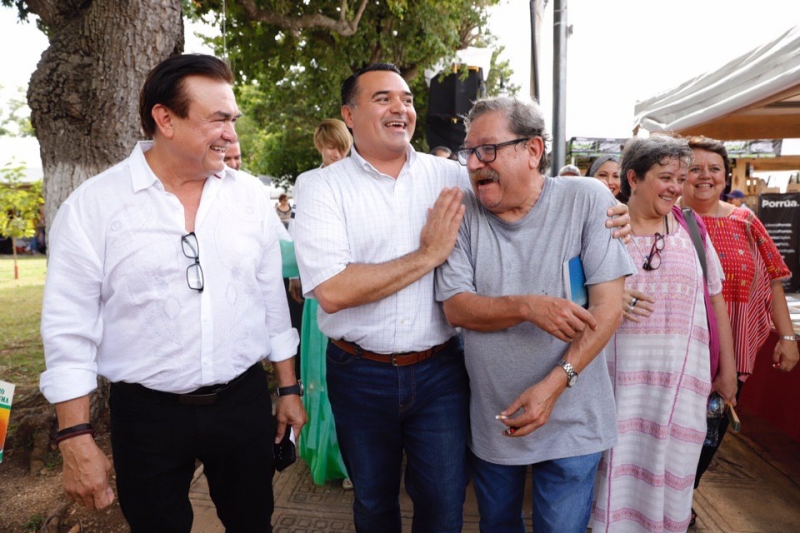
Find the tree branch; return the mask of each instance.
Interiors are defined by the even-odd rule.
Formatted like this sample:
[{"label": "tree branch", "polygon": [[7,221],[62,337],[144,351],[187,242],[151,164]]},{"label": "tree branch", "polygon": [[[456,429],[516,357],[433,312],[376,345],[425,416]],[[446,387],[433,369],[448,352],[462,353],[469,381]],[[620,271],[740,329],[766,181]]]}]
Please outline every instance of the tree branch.
[{"label": "tree branch", "polygon": [[343,6],[341,14],[338,20],[320,14],[308,15],[297,17],[290,17],[272,10],[267,10],[259,8],[254,0],[237,0],[247,16],[251,21],[267,23],[291,31],[313,28],[319,28],[335,32],[343,36],[351,36],[356,33],[359,23],[369,0],[362,0],[355,16],[351,21],[346,21],[346,14],[347,0],[342,1]]},{"label": "tree branch", "polygon": [[86,8],[91,2],[91,0],[28,0],[27,5],[28,11],[38,16],[46,27],[50,28],[59,26],[64,20],[75,17],[75,13]]}]

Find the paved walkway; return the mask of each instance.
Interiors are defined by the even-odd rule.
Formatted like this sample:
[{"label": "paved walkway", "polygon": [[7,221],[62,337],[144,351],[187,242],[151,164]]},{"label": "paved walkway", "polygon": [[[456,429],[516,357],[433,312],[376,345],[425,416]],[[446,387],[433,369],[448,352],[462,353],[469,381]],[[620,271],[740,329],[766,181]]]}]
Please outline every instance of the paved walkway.
[{"label": "paved walkway", "polygon": [[[743,434],[729,433],[720,451],[695,496],[695,508],[698,513],[697,525],[691,532],[782,533],[800,531],[800,445],[767,423],[741,414]],[[330,533],[354,532],[351,509],[353,499],[352,492],[342,490],[340,482],[329,483],[321,487],[312,484],[307,466],[301,461],[275,476],[275,512],[273,518],[275,533]],[[192,486],[191,496],[195,512],[195,520],[192,533],[223,533],[224,529],[218,520],[212,503],[209,498],[206,481],[200,469]],[[478,532],[478,515],[474,494],[469,490],[464,515],[464,532]],[[412,505],[403,492],[401,502],[405,533],[410,531]]]}]

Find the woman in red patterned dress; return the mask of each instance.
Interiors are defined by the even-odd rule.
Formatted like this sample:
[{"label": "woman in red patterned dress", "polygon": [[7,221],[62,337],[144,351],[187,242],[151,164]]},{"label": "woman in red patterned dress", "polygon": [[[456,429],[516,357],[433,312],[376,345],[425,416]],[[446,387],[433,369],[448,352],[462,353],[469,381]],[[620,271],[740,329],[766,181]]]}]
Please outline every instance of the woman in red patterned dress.
[{"label": "woman in red patterned dress", "polygon": [[[798,349],[781,281],[792,275],[762,224],[751,211],[720,201],[731,168],[724,143],[704,137],[693,137],[688,140],[694,156],[683,190],[682,206],[691,208],[702,217],[712,242],[717,251],[724,271],[723,296],[727,304],[733,334],[740,393],[743,384],[752,372],[756,355],[766,340],[771,329],[770,318],[780,336],[773,355],[773,368],[788,373],[798,362]],[[695,489],[719,447],[703,447],[695,482]],[[719,443],[727,428],[727,418],[723,417],[719,430]]]}]

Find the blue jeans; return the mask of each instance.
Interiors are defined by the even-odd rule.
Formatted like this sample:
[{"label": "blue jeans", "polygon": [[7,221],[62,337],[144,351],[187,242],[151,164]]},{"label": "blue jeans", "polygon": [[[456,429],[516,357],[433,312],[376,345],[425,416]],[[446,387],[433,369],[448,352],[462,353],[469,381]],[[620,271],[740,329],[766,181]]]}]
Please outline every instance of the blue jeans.
[{"label": "blue jeans", "polygon": [[[537,533],[585,533],[590,517],[595,475],[602,453],[546,461],[532,465],[533,510],[532,514],[533,530]],[[526,533],[522,513],[527,465],[499,465],[482,460],[470,452],[469,458],[480,515],[480,533]]]},{"label": "blue jeans", "polygon": [[414,505],[413,533],[461,532],[467,478],[466,467],[466,444],[469,431],[469,385],[460,342],[426,360],[410,366],[398,367],[353,356],[330,343],[327,350],[327,384],[341,451],[347,470],[354,485],[354,520],[357,532],[401,533],[399,496],[403,451],[406,457],[405,487]]}]

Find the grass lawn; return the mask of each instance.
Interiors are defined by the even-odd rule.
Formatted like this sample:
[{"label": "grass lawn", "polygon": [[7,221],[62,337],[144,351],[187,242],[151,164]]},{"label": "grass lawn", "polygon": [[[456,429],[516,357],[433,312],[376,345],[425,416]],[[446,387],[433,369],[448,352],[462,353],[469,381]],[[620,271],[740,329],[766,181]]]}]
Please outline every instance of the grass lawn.
[{"label": "grass lawn", "polygon": [[39,375],[44,369],[44,360],[42,343],[39,331],[43,293],[46,269],[46,258],[40,255],[32,256],[19,256],[18,260],[20,279],[14,281],[14,265],[12,255],[0,255],[0,380],[16,384],[19,387],[37,387]]}]

